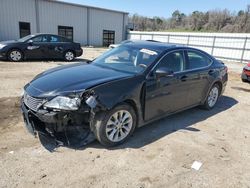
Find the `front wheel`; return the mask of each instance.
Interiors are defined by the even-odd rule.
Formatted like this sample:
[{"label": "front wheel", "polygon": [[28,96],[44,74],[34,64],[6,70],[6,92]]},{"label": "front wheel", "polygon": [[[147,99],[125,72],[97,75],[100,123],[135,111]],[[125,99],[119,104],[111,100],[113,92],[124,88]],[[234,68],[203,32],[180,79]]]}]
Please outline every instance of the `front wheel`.
[{"label": "front wheel", "polygon": [[66,51],[64,54],[64,60],[69,61],[73,61],[75,58],[75,54],[71,51]]},{"label": "front wheel", "polygon": [[136,117],[134,109],[130,106],[126,104],[122,104],[107,112],[103,112],[103,113],[99,115],[99,118],[95,119],[94,127],[95,131],[94,132],[98,141],[103,145],[109,147],[121,144],[122,143],[128,139],[133,132],[136,126]]},{"label": "front wheel", "polygon": [[8,59],[11,61],[15,62],[19,62],[23,60],[23,54],[20,50],[16,49],[12,49],[14,50],[10,50],[8,54]]},{"label": "front wheel", "polygon": [[203,106],[205,109],[209,110],[213,108],[214,108],[214,107],[216,104],[218,100],[220,93],[220,88],[218,84],[214,84],[210,90],[206,100]]}]

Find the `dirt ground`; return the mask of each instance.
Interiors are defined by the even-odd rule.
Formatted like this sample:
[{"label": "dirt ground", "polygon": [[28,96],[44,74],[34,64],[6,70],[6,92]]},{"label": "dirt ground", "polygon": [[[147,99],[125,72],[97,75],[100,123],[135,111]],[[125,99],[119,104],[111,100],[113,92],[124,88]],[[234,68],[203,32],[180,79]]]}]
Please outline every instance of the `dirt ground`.
[{"label": "dirt ground", "polygon": [[[118,147],[107,149],[103,147],[97,142],[92,143],[78,150],[61,147],[52,153],[43,148],[37,139],[31,136],[24,127],[19,108],[19,99],[24,85],[39,73],[47,69],[67,63],[63,62],[26,62],[20,63],[0,62],[0,187],[100,187],[107,188],[118,187],[139,188],[154,187],[226,187],[250,187],[250,122],[249,118],[250,106],[250,84],[241,82],[240,73],[243,65],[235,63],[226,63],[229,68],[229,81],[224,95],[220,98],[216,107],[210,111],[206,111],[196,108],[171,116],[136,130],[128,142]],[[84,49],[84,56],[77,60],[92,59],[106,49]],[[199,171],[191,170],[191,165],[195,160],[203,163]]]}]

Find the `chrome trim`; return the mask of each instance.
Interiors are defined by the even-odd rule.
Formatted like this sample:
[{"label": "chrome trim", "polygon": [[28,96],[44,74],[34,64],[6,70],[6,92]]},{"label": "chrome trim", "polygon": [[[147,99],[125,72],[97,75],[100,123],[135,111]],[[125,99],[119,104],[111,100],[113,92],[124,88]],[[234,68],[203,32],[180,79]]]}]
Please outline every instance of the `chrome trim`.
[{"label": "chrome trim", "polygon": [[23,96],[23,101],[25,105],[29,108],[34,111],[37,111],[44,103],[44,99],[41,99],[35,98],[27,94],[27,92],[25,92]]}]

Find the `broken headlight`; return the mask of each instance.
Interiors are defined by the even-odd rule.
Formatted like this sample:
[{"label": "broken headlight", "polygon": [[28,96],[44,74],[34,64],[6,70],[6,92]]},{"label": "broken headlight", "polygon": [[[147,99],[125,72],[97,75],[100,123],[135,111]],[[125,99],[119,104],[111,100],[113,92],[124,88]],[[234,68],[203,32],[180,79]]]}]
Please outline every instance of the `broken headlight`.
[{"label": "broken headlight", "polygon": [[61,96],[57,96],[59,97],[56,97],[50,101],[46,102],[44,105],[44,107],[48,108],[64,110],[78,110],[80,106],[81,102],[80,98],[72,98]]}]

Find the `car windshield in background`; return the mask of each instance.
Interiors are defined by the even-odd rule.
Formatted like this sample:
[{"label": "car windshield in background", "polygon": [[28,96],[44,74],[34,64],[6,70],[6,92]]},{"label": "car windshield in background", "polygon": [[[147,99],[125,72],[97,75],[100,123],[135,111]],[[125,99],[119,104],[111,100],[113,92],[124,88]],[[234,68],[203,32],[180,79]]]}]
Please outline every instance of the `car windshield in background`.
[{"label": "car windshield in background", "polygon": [[35,36],[33,35],[30,35],[26,36],[17,40],[20,42],[24,42],[31,39],[31,38]]},{"label": "car windshield in background", "polygon": [[114,69],[120,71],[127,72],[135,74],[143,72],[149,65],[155,61],[159,54],[159,52],[147,49],[141,48],[137,48],[129,46],[121,46],[114,48],[105,53],[93,61],[93,65]]}]

